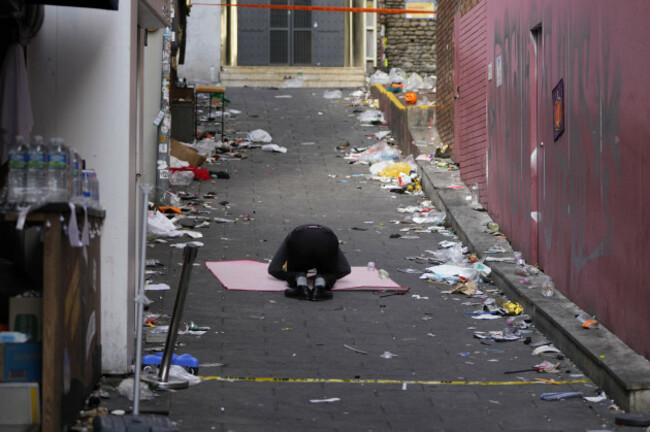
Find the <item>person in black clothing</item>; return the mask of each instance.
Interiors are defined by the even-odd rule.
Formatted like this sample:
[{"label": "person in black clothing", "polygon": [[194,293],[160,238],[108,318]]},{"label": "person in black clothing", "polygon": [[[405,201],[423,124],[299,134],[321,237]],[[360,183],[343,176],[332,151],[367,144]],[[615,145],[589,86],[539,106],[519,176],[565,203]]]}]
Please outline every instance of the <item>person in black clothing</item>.
[{"label": "person in black clothing", "polygon": [[[351,267],[339,247],[338,239],[332,230],[326,226],[315,224],[305,224],[297,227],[290,232],[279,247],[268,267],[268,273],[276,278],[287,281],[290,288],[285,290],[285,296],[293,298],[315,300],[313,301],[332,299],[331,289],[337,280],[351,273]],[[316,268],[313,291],[308,290],[307,272]]]}]

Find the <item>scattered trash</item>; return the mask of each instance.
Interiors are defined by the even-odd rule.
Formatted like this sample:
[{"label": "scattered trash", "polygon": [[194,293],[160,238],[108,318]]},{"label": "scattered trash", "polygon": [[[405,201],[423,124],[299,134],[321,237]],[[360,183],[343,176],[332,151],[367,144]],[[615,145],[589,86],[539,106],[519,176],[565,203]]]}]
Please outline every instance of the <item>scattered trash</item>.
[{"label": "scattered trash", "polygon": [[406,73],[403,69],[394,67],[390,69],[388,76],[390,84],[391,83],[401,83],[405,82],[406,78]]},{"label": "scattered trash", "polygon": [[248,132],[248,139],[252,142],[258,142],[269,143],[273,140],[272,139],[271,135],[267,132],[261,129],[257,129],[250,132]]},{"label": "scattered trash", "polygon": [[583,392],[553,392],[551,393],[543,393],[539,396],[541,400],[550,401],[560,400],[572,398],[578,398],[583,397]]},{"label": "scattered trash", "polygon": [[160,283],[156,284],[149,284],[144,286],[145,291],[164,291],[169,290],[171,289],[169,285],[165,283]]},{"label": "scattered trash", "polygon": [[372,123],[377,124],[385,123],[385,118],[383,112],[379,110],[374,109],[370,109],[361,113],[358,117],[359,122],[368,124]]},{"label": "scattered trash", "polygon": [[543,274],[540,286],[541,288],[541,294],[546,297],[551,297],[554,295],[555,287],[552,281],[551,280],[550,276],[544,275]]},{"label": "scattered trash", "polygon": [[381,70],[377,70],[370,76],[369,80],[369,84],[372,85],[386,85],[390,83],[389,75],[385,72]]},{"label": "scattered trash", "polygon": [[493,314],[485,313],[475,315],[471,316],[472,319],[481,320],[492,320],[499,319],[502,317],[501,316]]},{"label": "scattered trash", "polygon": [[387,359],[391,359],[394,357],[399,356],[396,354],[394,354],[388,351],[385,351],[384,353],[379,356],[382,358]]},{"label": "scattered trash", "polygon": [[594,329],[599,327],[599,325],[598,321],[594,319],[595,318],[585,314],[580,314],[576,316],[576,318],[581,324],[583,328],[588,329]]},{"label": "scattered trash", "polygon": [[[118,394],[129,399],[129,400],[133,400],[134,394],[134,378],[127,378],[122,381],[117,388]],[[156,397],[155,393],[151,390],[147,384],[143,382],[140,382],[140,400],[151,400]]]},{"label": "scattered trash", "polygon": [[452,283],[460,282],[461,278],[472,280],[478,280],[478,272],[474,266],[470,267],[464,267],[448,264],[444,264],[426,268],[429,273],[422,274],[421,279],[446,280],[453,281]]},{"label": "scattered trash", "polygon": [[173,186],[187,186],[191,184],[195,177],[193,171],[176,171],[170,173],[169,178],[169,184]]},{"label": "scattered trash", "polygon": [[188,245],[194,245],[198,247],[200,247],[204,246],[204,243],[196,241],[192,241],[194,242],[181,243],[171,244],[170,247],[178,248],[179,249],[183,249]]},{"label": "scattered trash", "polygon": [[506,249],[502,246],[498,245],[494,245],[484,252],[484,253],[489,254],[506,253]]},{"label": "scattered trash", "polygon": [[533,350],[533,354],[536,355],[551,353],[560,353],[561,351],[557,348],[551,345],[542,345]]},{"label": "scattered trash", "polygon": [[273,152],[286,153],[288,148],[280,146],[276,144],[266,144],[260,148],[264,151]]},{"label": "scattered trash", "polygon": [[583,397],[583,399],[587,400],[587,401],[595,403],[602,402],[608,399],[608,398],[605,392],[601,392],[596,396],[591,397],[587,396]]},{"label": "scattered trash", "polygon": [[338,402],[342,399],[338,398],[327,398],[323,399],[312,399],[311,398],[310,403],[329,403]]},{"label": "scattered trash", "polygon": [[477,286],[475,282],[471,280],[460,282],[457,286],[451,290],[441,291],[441,293],[448,294],[459,292],[468,296],[473,296],[479,292]]},{"label": "scattered trash", "polygon": [[345,348],[358,353],[366,355],[368,354],[367,352],[353,347],[346,344],[344,344],[344,346]]}]

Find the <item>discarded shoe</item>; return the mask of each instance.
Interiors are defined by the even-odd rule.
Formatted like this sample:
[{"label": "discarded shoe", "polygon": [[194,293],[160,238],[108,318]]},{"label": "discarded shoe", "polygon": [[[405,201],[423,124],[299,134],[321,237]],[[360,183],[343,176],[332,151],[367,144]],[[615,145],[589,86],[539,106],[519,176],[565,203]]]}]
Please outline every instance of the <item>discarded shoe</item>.
[{"label": "discarded shoe", "polygon": [[329,300],[333,298],[333,295],[331,291],[323,287],[317,286],[315,286],[311,294],[311,300],[314,301],[318,301]]},{"label": "discarded shoe", "polygon": [[302,300],[306,300],[310,299],[310,292],[309,288],[305,285],[301,285],[294,288],[287,288],[285,291],[285,296],[291,298],[299,299]]}]

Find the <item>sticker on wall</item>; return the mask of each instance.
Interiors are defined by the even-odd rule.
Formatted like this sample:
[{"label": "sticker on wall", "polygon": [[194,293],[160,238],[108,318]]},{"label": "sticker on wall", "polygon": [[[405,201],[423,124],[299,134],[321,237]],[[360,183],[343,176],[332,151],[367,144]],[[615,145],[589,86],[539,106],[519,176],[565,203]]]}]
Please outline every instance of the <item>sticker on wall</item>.
[{"label": "sticker on wall", "polygon": [[496,58],[496,82],[498,88],[502,85],[502,59],[500,54]]},{"label": "sticker on wall", "polygon": [[553,112],[553,132],[554,140],[555,142],[564,131],[564,88],[563,79],[561,79],[553,90],[552,92]]}]

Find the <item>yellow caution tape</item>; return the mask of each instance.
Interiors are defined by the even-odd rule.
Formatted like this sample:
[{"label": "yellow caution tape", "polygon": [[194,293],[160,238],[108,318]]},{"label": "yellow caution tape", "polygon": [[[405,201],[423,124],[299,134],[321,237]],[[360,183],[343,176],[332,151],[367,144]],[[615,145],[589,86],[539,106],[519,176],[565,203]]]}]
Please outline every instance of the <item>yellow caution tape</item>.
[{"label": "yellow caution tape", "polygon": [[[492,386],[515,385],[536,385],[550,383],[546,380],[522,381],[464,381],[442,380],[408,380],[386,379],[348,379],[326,378],[298,378],[276,377],[238,377],[216,376],[201,376],[200,378],[205,381],[238,382],[279,383],[308,383],[331,384],[367,384],[428,385],[461,386]],[[590,383],[589,379],[577,379],[573,380],[554,381],[551,383],[555,385],[564,384],[573,384]]]}]

